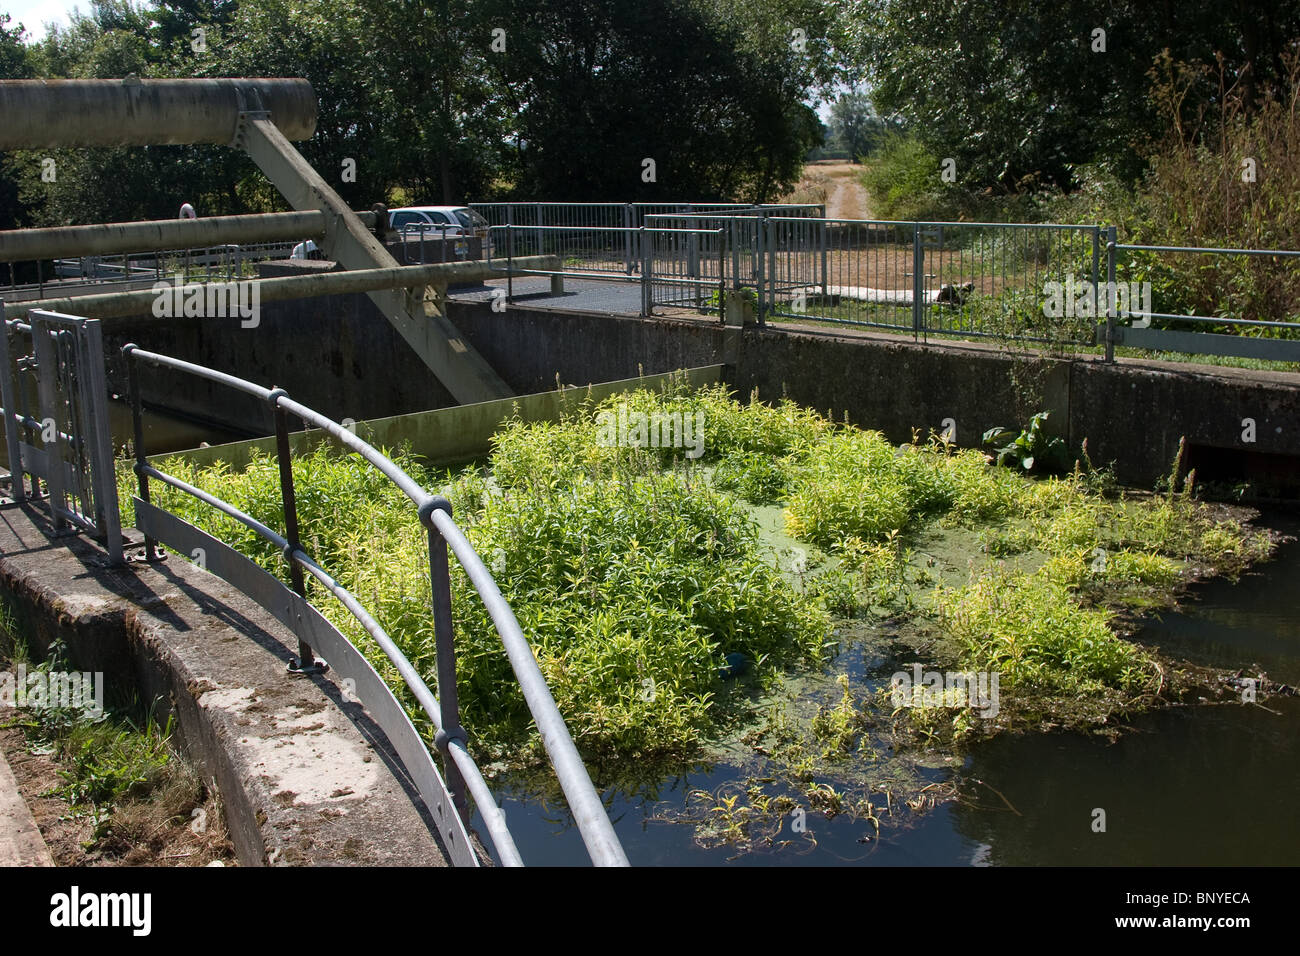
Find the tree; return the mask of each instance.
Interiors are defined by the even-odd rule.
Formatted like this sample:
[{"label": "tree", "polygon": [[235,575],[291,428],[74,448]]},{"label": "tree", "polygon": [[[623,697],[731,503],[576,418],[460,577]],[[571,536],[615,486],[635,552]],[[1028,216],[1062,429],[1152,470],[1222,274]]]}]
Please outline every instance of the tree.
[{"label": "tree", "polygon": [[[993,186],[1008,193],[1035,183],[1072,188],[1074,164],[1104,162],[1132,181],[1142,172],[1142,145],[1156,129],[1157,118],[1148,100],[1148,70],[1166,47],[1176,60],[1210,62],[1222,54],[1232,75],[1249,84],[1267,84],[1284,75],[1283,54],[1300,31],[1300,4],[1273,6],[1266,15],[1255,5],[1198,0],[1152,5],[1134,0],[1082,0],[1076,3],[1047,5],[1018,0],[850,0],[843,25],[856,59],[870,77],[876,107],[883,115],[900,114],[936,155],[955,159],[958,175],[968,186]],[[1193,91],[1189,106],[1210,101],[1216,94],[1210,86]]]},{"label": "tree", "polygon": [[855,161],[859,161],[879,143],[887,126],[874,112],[869,94],[853,91],[842,94],[831,107],[831,133],[848,152]]},{"label": "tree", "polygon": [[[26,49],[22,41],[25,32],[22,24],[12,24],[12,19],[8,14],[0,13],[0,79],[22,79],[31,77],[33,73]],[[0,230],[12,229],[24,224],[25,212],[19,196],[18,182],[10,166],[12,159],[6,156],[0,164]]]},{"label": "tree", "polygon": [[789,35],[775,30],[766,40],[708,4],[677,0],[654,0],[633,4],[603,0],[500,0],[496,22],[509,24],[507,54],[491,63],[515,114],[517,192],[556,200],[698,198],[767,199],[788,187],[797,176],[804,153],[820,139],[816,115],[801,101],[807,84],[792,64],[803,62],[803,54],[779,55],[770,37]]}]

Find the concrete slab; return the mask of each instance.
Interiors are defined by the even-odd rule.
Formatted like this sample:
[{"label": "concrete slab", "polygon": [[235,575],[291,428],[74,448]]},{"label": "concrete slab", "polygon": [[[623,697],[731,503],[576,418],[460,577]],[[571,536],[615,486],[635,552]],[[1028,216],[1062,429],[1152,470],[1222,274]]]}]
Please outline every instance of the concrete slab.
[{"label": "concrete slab", "polygon": [[21,794],[4,754],[0,751],[0,867],[51,867],[55,865],[51,854]]},{"label": "concrete slab", "polygon": [[[720,383],[723,367],[719,364],[609,382],[567,387],[561,390],[522,395],[508,399],[432,410],[354,423],[357,436],[379,448],[409,447],[411,451],[436,466],[459,464],[489,453],[492,437],[506,420],[516,416],[525,422],[554,421],[586,401],[600,401],[612,395],[639,389],[655,390],[680,376],[694,388]],[[157,467],[177,453],[200,468],[221,460],[237,471],[246,467],[254,450],[266,455],[275,455],[276,439],[272,437],[213,445],[149,457]],[[334,440],[321,429],[290,433],[290,448],[296,456],[307,452],[321,442]]]},{"label": "concrete slab", "polygon": [[386,739],[358,703],[350,703],[330,676],[296,677],[285,674],[286,662],[297,653],[296,639],[263,610],[224,582],[174,555],[159,564],[109,568],[99,546],[80,537],[55,537],[40,506],[0,506],[0,590],[38,658],[55,638],[65,641],[76,669],[104,672],[109,688],[133,688],[159,712],[174,715],[178,743],[220,793],[231,835],[241,865],[446,865],[447,858],[423,805]]}]

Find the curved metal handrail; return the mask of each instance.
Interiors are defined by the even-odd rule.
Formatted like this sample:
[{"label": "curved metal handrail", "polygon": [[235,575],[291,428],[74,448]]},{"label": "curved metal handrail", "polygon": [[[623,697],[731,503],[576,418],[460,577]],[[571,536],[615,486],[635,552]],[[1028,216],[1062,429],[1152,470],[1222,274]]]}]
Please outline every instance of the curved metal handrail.
[{"label": "curved metal handrail", "polygon": [[[132,383],[132,400],[138,410],[139,399],[133,364],[140,362],[200,377],[266,400],[276,409],[282,472],[289,447],[282,417],[286,411],[329,434],[382,473],[409,498],[430,535],[432,555],[434,535],[456,555],[494,623],[592,861],[597,865],[627,866],[629,862],[517,620],[484,563],[451,516],[450,502],[429,492],[388,457],[337,422],[289,398],[283,389],[268,389],[229,374],[142,349],[130,343],[122,348]],[[151,477],[192,496],[242,524],[279,548],[292,568],[304,570],[330,592],[358,622],[395,667],[438,732],[437,742],[450,763],[454,764],[480,811],[494,847],[505,865],[519,865],[522,861],[486,781],[468,751],[454,706],[449,715],[399,647],[354,596],[308,555],[296,541],[296,515],[293,519],[291,472],[285,502],[286,521],[292,525],[287,535],[280,534],[228,503],[148,464],[137,438],[135,473],[143,482]],[[450,688],[443,687],[445,697],[454,695],[454,672]],[[435,592],[435,618],[439,611]]]}]

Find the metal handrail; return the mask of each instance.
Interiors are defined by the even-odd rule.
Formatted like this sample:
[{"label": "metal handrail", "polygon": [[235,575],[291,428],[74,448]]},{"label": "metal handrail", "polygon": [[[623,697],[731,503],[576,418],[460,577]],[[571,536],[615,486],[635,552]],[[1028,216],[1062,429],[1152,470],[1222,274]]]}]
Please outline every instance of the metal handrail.
[{"label": "metal handrail", "polygon": [[1208,247],[1162,246],[1115,243],[1113,247],[1117,250],[1158,251],[1235,255],[1265,255],[1295,257],[1300,256],[1300,251],[1289,250],[1247,249]]},{"label": "metal handrail", "polygon": [[[358,622],[389,659],[438,731],[434,742],[447,758],[448,782],[458,809],[465,816],[464,796],[467,788],[480,810],[494,847],[505,865],[521,865],[521,858],[484,778],[467,750],[465,733],[459,722],[450,621],[450,598],[446,554],[448,544],[463,567],[493,621],[590,856],[595,865],[629,865],[624,852],[519,624],[482,560],[452,518],[450,502],[426,490],[391,459],[340,424],[289,398],[283,389],[269,389],[228,374],[129,345],[124,346],[137,422],[136,473],[141,482],[141,500],[148,501],[147,479],[154,478],[218,509],[279,548],[295,573],[295,590],[305,598],[300,574],[304,570],[323,585]],[[285,413],[290,413],[331,435],[382,473],[410,499],[429,534],[441,703],[403,653],[361,603],[305,552],[298,541]],[[282,535],[228,503],[150,465],[144,455],[139,417],[139,390],[134,371],[136,361],[189,374],[224,385],[268,401],[275,408],[287,534]],[[300,642],[302,663],[312,660],[310,649]],[[146,536],[146,553],[152,558],[154,542]]]}]

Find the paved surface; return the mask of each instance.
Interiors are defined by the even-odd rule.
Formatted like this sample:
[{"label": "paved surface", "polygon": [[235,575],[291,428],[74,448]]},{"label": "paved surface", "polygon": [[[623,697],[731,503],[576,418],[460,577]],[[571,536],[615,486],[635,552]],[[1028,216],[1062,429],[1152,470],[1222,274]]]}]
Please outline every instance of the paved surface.
[{"label": "paved surface", "polygon": [[29,866],[51,867],[55,865],[51,855],[27,806],[18,790],[18,786],[4,755],[0,751],[0,867]]},{"label": "paved surface", "polygon": [[[565,292],[558,296],[550,294],[550,277],[529,277],[515,278],[512,285],[515,304],[526,306],[621,315],[639,315],[641,310],[642,289],[639,281],[578,279],[566,277],[564,281]],[[499,289],[504,291],[507,287],[506,280],[492,280],[486,284],[475,286],[457,286],[449,289],[449,298],[467,301],[490,301]],[[656,315],[683,313],[699,316],[698,310],[658,304],[654,307]],[[686,296],[690,290],[685,287],[671,290],[661,288],[660,297],[670,294]]]},{"label": "paved surface", "polygon": [[[524,277],[513,280],[513,295],[516,303],[529,306],[636,315],[641,313],[641,288],[639,282],[584,280],[565,277],[565,292],[558,296],[550,294],[550,277]],[[493,280],[480,286],[460,286],[449,289],[449,297],[469,301],[490,301],[499,289],[504,291],[507,287],[506,280]]]}]

